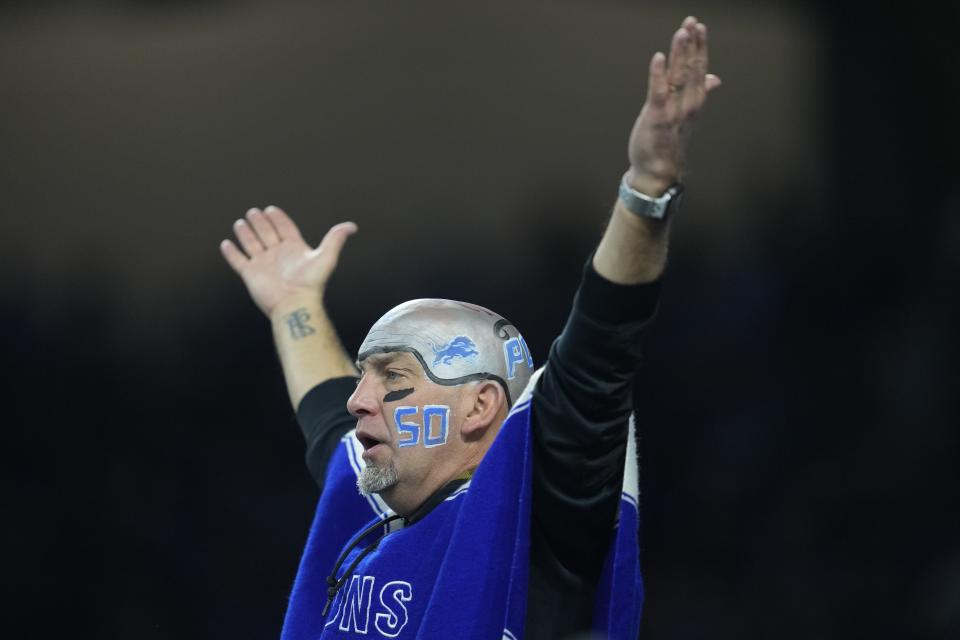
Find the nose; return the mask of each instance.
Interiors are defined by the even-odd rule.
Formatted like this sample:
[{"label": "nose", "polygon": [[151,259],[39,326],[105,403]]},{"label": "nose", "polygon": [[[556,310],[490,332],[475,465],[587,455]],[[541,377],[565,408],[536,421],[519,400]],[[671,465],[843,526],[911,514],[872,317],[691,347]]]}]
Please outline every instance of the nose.
[{"label": "nose", "polygon": [[355,390],[349,398],[347,402],[347,409],[350,414],[358,418],[369,415],[376,414],[378,406],[376,402],[375,385],[367,376],[363,376],[359,381]]}]

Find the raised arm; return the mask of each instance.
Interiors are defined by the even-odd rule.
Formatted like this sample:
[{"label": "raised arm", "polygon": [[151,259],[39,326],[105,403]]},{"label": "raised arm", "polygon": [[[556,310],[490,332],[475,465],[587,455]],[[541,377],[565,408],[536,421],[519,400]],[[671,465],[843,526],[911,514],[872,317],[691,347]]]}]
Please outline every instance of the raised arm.
[{"label": "raised arm", "polygon": [[[626,174],[627,183],[635,190],[650,197],[660,197],[672,185],[680,182],[683,176],[685,154],[696,117],[704,103],[708,92],[720,85],[720,78],[708,73],[707,28],[692,17],[687,17],[672,37],[669,59],[661,52],[655,53],[650,62],[646,100],[632,130],[628,145],[629,168]],[[607,229],[594,255],[593,265],[599,274],[612,282],[620,284],[637,284],[657,280],[665,268],[670,223],[639,216],[629,211],[619,198],[616,203]]]},{"label": "raised arm", "polygon": [[[543,538],[565,569],[583,577],[599,569],[620,497],[627,440],[627,422],[632,408],[631,389],[641,357],[641,339],[654,314],[667,255],[667,238],[670,222],[643,217],[630,211],[618,198],[604,234],[585,273],[563,333],[554,343],[547,363],[533,395],[534,443],[534,534]],[[632,189],[655,199],[682,178],[683,160],[693,122],[709,91],[719,85],[719,79],[707,73],[706,27],[693,17],[685,19],[673,37],[669,58],[658,52],[651,58],[647,98],[630,135],[626,179]],[[562,572],[537,573],[542,569],[535,563],[534,579],[555,580]]]},{"label": "raised arm", "polygon": [[336,266],[340,252],[347,238],[358,229],[353,222],[336,224],[327,233],[318,247],[312,248],[304,241],[297,226],[283,210],[273,206],[263,209],[249,209],[245,218],[236,221],[233,228],[242,251],[230,240],[222,241],[220,247],[223,256],[245,284],[253,300],[270,321],[277,350],[282,366],[291,403],[295,410],[307,392],[318,384],[334,378],[358,375],[354,365],[345,351],[325,310],[323,299],[327,283]]}]

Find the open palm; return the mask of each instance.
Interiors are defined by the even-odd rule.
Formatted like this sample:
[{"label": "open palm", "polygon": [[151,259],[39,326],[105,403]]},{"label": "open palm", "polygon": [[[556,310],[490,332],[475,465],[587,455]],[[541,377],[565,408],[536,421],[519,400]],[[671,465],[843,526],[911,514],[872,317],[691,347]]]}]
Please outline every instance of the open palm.
[{"label": "open palm", "polygon": [[353,222],[344,222],[331,227],[317,248],[312,248],[305,242],[293,220],[281,209],[272,206],[262,210],[254,208],[247,211],[246,218],[235,221],[233,228],[242,251],[230,240],[221,241],[220,248],[223,256],[242,279],[255,303],[268,317],[286,299],[307,294],[322,296],[325,286],[337,263],[341,249],[347,238],[358,229]]},{"label": "open palm", "polygon": [[708,73],[707,27],[691,15],[673,35],[669,57],[658,51],[652,58],[649,67],[649,78],[647,98],[630,136],[628,153],[632,170],[664,183],[664,187],[683,176],[684,156],[695,119],[705,102],[707,94],[722,83],[716,75]]}]

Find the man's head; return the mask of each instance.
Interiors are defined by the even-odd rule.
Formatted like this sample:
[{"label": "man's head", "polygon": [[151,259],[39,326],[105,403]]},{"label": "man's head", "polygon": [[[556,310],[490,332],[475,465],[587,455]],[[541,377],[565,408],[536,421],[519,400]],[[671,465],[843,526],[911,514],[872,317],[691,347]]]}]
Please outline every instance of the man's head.
[{"label": "man's head", "polygon": [[527,346],[514,325],[484,307],[448,300],[426,299],[409,301],[394,308],[374,324],[360,348],[357,360],[363,375],[347,405],[350,412],[358,418],[357,436],[363,446],[367,467],[358,484],[365,493],[380,492],[390,506],[402,514],[411,511],[442,485],[476,466],[492,442],[512,403],[520,396],[534,368]]}]

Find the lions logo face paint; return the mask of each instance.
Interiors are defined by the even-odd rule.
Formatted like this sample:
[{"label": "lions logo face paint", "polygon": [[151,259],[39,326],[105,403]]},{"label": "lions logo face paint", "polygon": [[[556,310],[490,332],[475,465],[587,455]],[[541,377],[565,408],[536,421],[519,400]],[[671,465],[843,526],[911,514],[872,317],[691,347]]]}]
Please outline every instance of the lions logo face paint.
[{"label": "lions logo face paint", "polygon": [[438,349],[434,347],[435,358],[432,364],[435,366],[439,364],[450,364],[454,358],[474,359],[479,353],[474,342],[468,336],[457,336],[448,344]]}]

